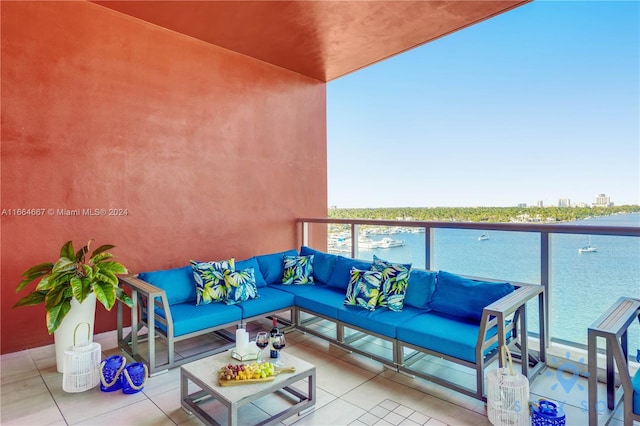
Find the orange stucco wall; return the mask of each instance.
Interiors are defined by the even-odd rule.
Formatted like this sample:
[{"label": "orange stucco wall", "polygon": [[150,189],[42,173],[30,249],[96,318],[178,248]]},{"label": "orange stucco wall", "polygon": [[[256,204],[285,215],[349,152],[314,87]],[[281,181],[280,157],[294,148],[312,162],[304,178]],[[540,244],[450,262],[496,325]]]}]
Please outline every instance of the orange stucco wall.
[{"label": "orange stucco wall", "polygon": [[[209,260],[233,256],[242,258],[297,246],[295,217],[326,216],[326,107],[324,83],[143,22],[87,2],[1,2],[1,54],[2,137],[1,156],[1,337],[1,353],[52,343],[54,338],[46,333],[44,306],[11,309],[14,303],[26,293],[14,293],[22,271],[36,263],[55,260],[60,246],[69,239],[80,245],[93,238],[96,244],[116,244],[113,254],[133,272],[186,265],[189,259]],[[110,313],[97,306],[96,333],[115,329],[115,309]],[[13,209],[44,209],[42,216],[17,216]],[[82,209],[107,209],[107,215],[83,216]],[[110,217],[108,209],[126,209],[126,215]],[[81,211],[79,216],[61,215],[63,209]]]}]

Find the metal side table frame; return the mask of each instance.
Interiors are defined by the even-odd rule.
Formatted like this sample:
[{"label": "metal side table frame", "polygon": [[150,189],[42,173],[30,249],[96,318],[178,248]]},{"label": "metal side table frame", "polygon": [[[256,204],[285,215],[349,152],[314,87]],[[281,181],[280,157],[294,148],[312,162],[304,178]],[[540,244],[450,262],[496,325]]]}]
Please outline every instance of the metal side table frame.
[{"label": "metal side table frame", "polygon": [[[640,417],[633,414],[633,391],[628,366],[628,340],[627,331],[629,327],[636,319],[640,319],[640,299],[622,297],[588,328],[588,362],[589,426],[597,426],[600,408],[598,400],[597,377],[597,362],[598,348],[597,337],[605,338],[606,368],[606,377],[607,411],[603,417],[607,425],[621,401],[624,401],[624,426],[632,425],[635,417]],[[615,374],[614,361],[619,373],[621,385],[616,392],[615,385]]]}]

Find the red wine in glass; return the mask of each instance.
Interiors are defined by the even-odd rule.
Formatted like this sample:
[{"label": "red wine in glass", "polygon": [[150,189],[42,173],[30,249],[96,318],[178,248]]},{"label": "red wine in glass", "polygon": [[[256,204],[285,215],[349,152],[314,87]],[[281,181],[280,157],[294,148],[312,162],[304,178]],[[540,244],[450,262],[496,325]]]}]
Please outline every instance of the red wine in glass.
[{"label": "red wine in glass", "polygon": [[276,362],[274,365],[280,366],[283,365],[279,355],[279,351],[285,347],[286,343],[285,337],[283,333],[277,333],[273,338],[273,340],[272,345],[275,350],[278,351],[278,357]]},{"label": "red wine in glass", "polygon": [[270,337],[268,333],[264,332],[259,332],[256,337],[256,346],[259,347],[261,351],[260,356],[261,361],[263,358],[263,352],[265,348],[269,345],[269,339]]}]

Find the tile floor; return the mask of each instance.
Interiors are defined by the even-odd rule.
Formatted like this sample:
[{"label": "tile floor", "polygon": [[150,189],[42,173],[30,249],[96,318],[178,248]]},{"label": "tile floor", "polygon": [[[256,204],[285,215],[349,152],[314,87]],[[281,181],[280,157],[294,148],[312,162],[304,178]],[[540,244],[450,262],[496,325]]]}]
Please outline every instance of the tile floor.
[{"label": "tile floor", "polygon": [[[397,373],[368,358],[346,352],[329,344],[321,339],[295,331],[287,334],[287,351],[316,365],[317,373],[317,406],[302,416],[293,416],[282,423],[288,425],[358,425],[489,425],[484,403],[423,380]],[[98,387],[82,393],[67,393],[62,390],[62,374],[56,372],[54,347],[52,345],[11,354],[2,355],[0,359],[1,386],[0,425],[200,425],[200,421],[183,410],[180,405],[179,368],[151,377],[141,393],[130,395],[100,392]],[[555,400],[563,405],[568,425],[586,425],[588,421],[587,413],[584,409],[587,400],[586,379],[567,377],[567,371],[548,370],[531,385],[531,400],[542,398]],[[116,343],[115,331],[97,336],[95,340],[101,344],[104,356],[120,353]],[[246,417],[259,419],[273,402],[259,400],[251,408],[257,417]],[[619,411],[610,424],[622,426],[621,415]]]}]

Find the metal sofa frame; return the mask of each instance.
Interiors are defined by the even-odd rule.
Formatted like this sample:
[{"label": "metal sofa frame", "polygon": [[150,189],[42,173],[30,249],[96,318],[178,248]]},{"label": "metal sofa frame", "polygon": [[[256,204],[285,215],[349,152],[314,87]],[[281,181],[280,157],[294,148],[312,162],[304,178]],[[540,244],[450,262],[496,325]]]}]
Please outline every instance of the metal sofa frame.
[{"label": "metal sofa frame", "polygon": [[[502,345],[509,345],[515,358],[521,360],[522,373],[532,380],[546,367],[544,296],[544,287],[539,285],[515,283],[516,290],[484,308],[476,348],[476,364],[391,338],[299,307],[293,306],[241,320],[246,323],[287,311],[291,312],[290,321],[279,317],[286,326],[285,331],[296,329],[319,337],[344,350],[357,353],[375,360],[394,370],[429,380],[485,402],[484,378],[486,367],[498,357],[499,349]],[[162,290],[132,275],[120,277],[121,286],[129,287],[134,305],[131,309],[131,332],[124,334],[123,304],[119,302],[117,312],[117,335],[119,347],[133,359],[147,364],[152,375],[204,357],[230,349],[235,345],[235,335],[227,330],[238,326],[238,322],[225,323],[180,336],[174,336],[172,316],[166,293]],[[471,389],[437,376],[429,374],[414,367],[415,363],[426,355],[430,355],[445,359],[474,370],[476,375],[476,389]],[[223,343],[214,348],[178,358],[176,354],[176,343],[188,339],[210,333],[223,339]],[[536,355],[529,350],[526,307],[526,302],[538,298],[540,340],[540,349]],[[387,358],[362,348],[357,343],[368,337],[380,339],[390,346],[391,356]],[[335,336],[330,336],[315,329],[312,324],[325,319],[335,325]],[[156,338],[166,342],[169,359],[165,362],[159,362],[157,358]],[[498,328],[497,335],[487,338],[487,331],[494,327]],[[166,316],[159,315],[158,310],[162,310]],[[311,318],[302,318],[304,313]],[[348,334],[345,329],[355,331]]]}]

